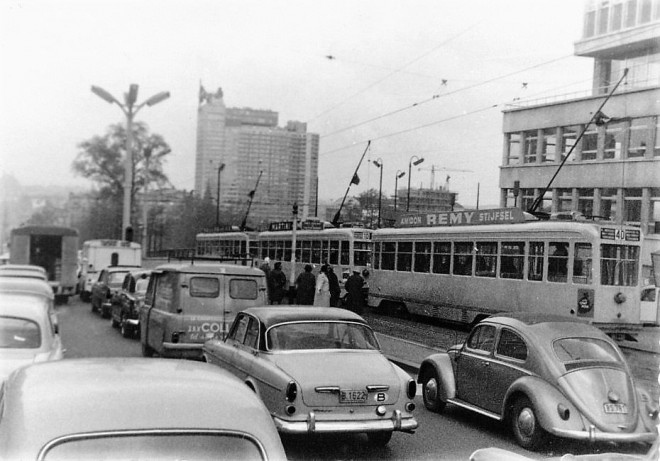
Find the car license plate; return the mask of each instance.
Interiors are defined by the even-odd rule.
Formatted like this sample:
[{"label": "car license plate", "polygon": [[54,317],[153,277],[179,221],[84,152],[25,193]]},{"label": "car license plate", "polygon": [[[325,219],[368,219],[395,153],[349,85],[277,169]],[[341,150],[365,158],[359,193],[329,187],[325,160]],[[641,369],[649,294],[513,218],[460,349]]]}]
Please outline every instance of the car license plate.
[{"label": "car license plate", "polygon": [[367,400],[367,392],[360,390],[340,390],[339,397],[339,403],[365,403]]},{"label": "car license plate", "polygon": [[604,412],[610,414],[627,414],[628,412],[626,404],[615,404],[608,403],[604,404]]}]

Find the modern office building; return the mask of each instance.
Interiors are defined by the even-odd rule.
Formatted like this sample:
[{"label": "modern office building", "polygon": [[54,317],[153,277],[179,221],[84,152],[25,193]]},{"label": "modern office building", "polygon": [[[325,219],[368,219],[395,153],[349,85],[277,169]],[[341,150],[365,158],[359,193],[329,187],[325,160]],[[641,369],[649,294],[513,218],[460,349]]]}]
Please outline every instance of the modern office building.
[{"label": "modern office building", "polygon": [[[528,208],[549,184],[538,211],[573,211],[640,226],[645,237],[642,259],[645,278],[650,275],[651,262],[650,253],[660,251],[660,0],[590,0],[585,4],[583,37],[574,44],[575,55],[594,59],[592,88],[587,94],[556,97],[553,102],[517,101],[516,107],[506,108],[503,119],[504,149],[500,175],[500,205]],[[620,81],[620,85],[603,107],[601,116],[593,117],[599,107]],[[551,179],[566,156],[567,160],[551,184]],[[629,69],[623,81],[624,69]]]},{"label": "modern office building", "polygon": [[241,225],[247,214],[247,226],[253,228],[263,228],[271,221],[291,219],[293,203],[298,203],[300,218],[306,218],[313,214],[317,198],[319,135],[307,132],[306,123],[289,121],[285,127],[278,127],[278,113],[270,110],[258,110],[247,108],[228,108],[224,105],[222,89],[214,93],[201,93],[198,114],[195,192],[200,196],[210,194],[215,201],[219,196],[219,209],[223,217],[230,217],[234,222],[228,223],[223,219],[224,224]]}]

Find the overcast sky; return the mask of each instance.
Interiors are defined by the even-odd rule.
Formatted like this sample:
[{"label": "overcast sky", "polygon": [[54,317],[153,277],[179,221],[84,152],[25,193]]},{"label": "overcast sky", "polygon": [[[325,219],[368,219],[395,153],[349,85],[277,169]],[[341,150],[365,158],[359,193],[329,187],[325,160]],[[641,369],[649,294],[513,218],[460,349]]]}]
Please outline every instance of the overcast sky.
[{"label": "overcast sky", "polygon": [[[583,2],[575,0],[349,0],[191,1],[151,0],[140,1],[66,0],[30,1],[3,0],[0,5],[0,168],[24,185],[45,184],[90,186],[89,182],[72,174],[71,166],[81,141],[104,133],[110,124],[126,121],[119,107],[105,102],[89,91],[92,84],[102,87],[121,100],[131,83],[139,84],[139,102],[161,91],[170,91],[171,98],[153,107],[144,107],[135,119],[146,122],[152,132],[162,134],[173,149],[165,169],[175,187],[191,190],[194,184],[197,107],[200,81],[209,92],[222,87],[226,106],[278,111],[280,127],[290,120],[308,122],[308,131],[320,134],[319,191],[321,199],[342,197],[368,140],[372,140],[367,160],[383,159],[383,193],[393,194],[396,170],[406,170],[413,154],[426,160],[412,172],[412,186],[447,185],[459,194],[459,203],[474,207],[479,186],[481,204],[498,205],[498,181],[502,150],[502,111],[517,98],[545,98],[590,88],[592,59],[572,57],[574,43],[582,34]],[[378,185],[379,170],[365,160],[359,170],[360,185],[351,189],[351,196]]]}]

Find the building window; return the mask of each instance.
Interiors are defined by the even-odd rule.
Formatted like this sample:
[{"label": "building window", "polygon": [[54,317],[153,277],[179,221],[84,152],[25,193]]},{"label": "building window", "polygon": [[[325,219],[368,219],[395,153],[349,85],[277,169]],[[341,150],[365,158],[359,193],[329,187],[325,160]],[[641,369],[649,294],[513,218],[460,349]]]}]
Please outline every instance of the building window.
[{"label": "building window", "polygon": [[590,217],[594,215],[594,189],[586,188],[578,189],[578,211],[584,215]]},{"label": "building window", "polygon": [[642,188],[637,188],[635,189],[624,189],[624,222],[631,224],[639,224],[641,220]]},{"label": "building window", "polygon": [[521,145],[521,137],[519,133],[508,133],[508,148],[507,165],[517,164],[519,161]]},{"label": "building window", "polygon": [[589,130],[584,133],[582,140],[582,153],[581,160],[585,161],[591,160],[595,160],[597,156],[598,127],[592,126]]},{"label": "building window", "polygon": [[649,142],[650,133],[651,133],[652,120],[649,116],[649,118],[632,119],[629,133],[628,154],[627,153],[628,158],[633,158],[644,157],[646,153],[647,147],[650,143]]},{"label": "building window", "polygon": [[576,157],[575,152],[570,151],[574,148],[578,135],[580,128],[577,126],[567,126],[562,128],[561,150],[562,160],[567,156],[570,152],[572,153],[567,161],[574,161]]},{"label": "building window", "polygon": [[627,4],[626,13],[625,23],[626,27],[632,27],[636,24],[636,20],[637,0],[628,0]]},{"label": "building window", "polygon": [[650,0],[641,0],[640,14],[640,18],[639,23],[642,24],[649,22],[651,20],[652,6],[652,1]]},{"label": "building window", "polygon": [[555,154],[557,147],[557,142],[556,129],[552,128],[553,129],[544,129],[543,131],[541,159],[541,162],[554,162],[556,158]]},{"label": "building window", "polygon": [[608,28],[609,10],[609,5],[608,1],[603,1],[599,10],[598,21],[598,34],[601,35],[607,33]]},{"label": "building window", "polygon": [[523,163],[527,164],[532,163],[536,163],[537,155],[538,133],[536,130],[524,132],[524,156]]},{"label": "building window", "polygon": [[557,211],[572,211],[572,189],[565,188],[561,188],[557,189],[558,201],[558,207]]},{"label": "building window", "polygon": [[601,191],[601,204],[600,209],[599,216],[606,219],[614,219],[617,214],[617,189],[613,188],[602,188]]},{"label": "building window", "polygon": [[623,122],[618,123],[609,123],[606,127],[605,133],[604,154],[603,159],[620,159],[625,131],[625,126]]},{"label": "building window", "polygon": [[650,196],[649,218],[648,223],[649,221],[648,232],[650,234],[660,234],[660,188],[651,188],[650,192],[651,198]]},{"label": "building window", "polygon": [[613,32],[621,29],[623,21],[623,5],[620,1],[612,5],[612,13],[611,17],[610,28]]},{"label": "building window", "polygon": [[660,117],[656,117],[655,137],[654,156],[660,156]]},{"label": "building window", "polygon": [[596,11],[592,10],[586,12],[585,16],[584,33],[584,37],[587,38],[592,37],[595,33],[595,25]]}]

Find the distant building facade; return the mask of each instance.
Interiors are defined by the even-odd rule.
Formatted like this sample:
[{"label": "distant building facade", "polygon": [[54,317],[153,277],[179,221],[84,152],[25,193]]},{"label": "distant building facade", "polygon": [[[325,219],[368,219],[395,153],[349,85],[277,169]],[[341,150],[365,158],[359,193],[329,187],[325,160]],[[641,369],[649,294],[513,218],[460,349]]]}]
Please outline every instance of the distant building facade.
[{"label": "distant building facade", "polygon": [[219,195],[220,211],[240,216],[246,214],[251,191],[255,191],[246,225],[254,228],[266,225],[269,220],[290,219],[294,202],[298,203],[300,217],[305,218],[312,214],[317,200],[317,189],[319,138],[318,134],[307,133],[306,123],[289,121],[285,127],[278,127],[278,112],[245,108],[226,108],[221,90],[212,94],[202,93],[198,113],[195,193],[200,196],[210,194],[215,201]]},{"label": "distant building facade", "polygon": [[[591,92],[581,97],[571,97],[549,103],[520,102],[518,106],[505,110],[503,119],[504,145],[500,176],[500,205],[528,209],[549,183],[562,161],[571,152],[563,167],[546,193],[538,211],[576,211],[588,216],[599,216],[618,222],[640,226],[646,238],[642,258],[647,277],[651,266],[650,252],[660,251],[660,0],[602,0],[586,2],[583,37],[575,43],[575,55],[594,58],[594,72]],[[599,122],[590,124],[579,142],[578,138],[600,105],[621,78],[627,67],[628,75],[602,110],[603,116]]]}]

